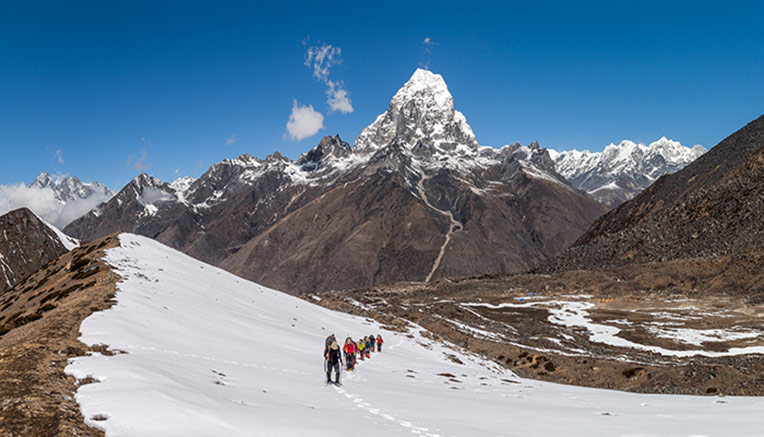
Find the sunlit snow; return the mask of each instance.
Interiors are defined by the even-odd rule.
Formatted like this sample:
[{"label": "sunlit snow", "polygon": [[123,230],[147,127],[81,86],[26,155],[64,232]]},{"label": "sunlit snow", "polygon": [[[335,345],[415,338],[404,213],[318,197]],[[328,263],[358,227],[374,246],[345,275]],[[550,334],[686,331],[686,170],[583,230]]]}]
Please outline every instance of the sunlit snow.
[{"label": "sunlit snow", "polygon": [[[366,436],[692,436],[756,436],[764,429],[763,398],[643,395],[576,387],[520,379],[496,365],[424,338],[416,326],[407,334],[388,332],[369,320],[335,312],[241,279],[198,261],[147,238],[122,233],[120,247],[108,251],[107,260],[122,277],[115,307],[88,317],[81,326],[83,343],[102,344],[127,353],[105,356],[97,353],[72,360],[66,372],[80,379],[90,376],[101,382],[80,386],[76,397],[87,423],[106,430],[107,435],[301,436],[359,434]],[[323,339],[332,332],[340,339],[380,333],[386,340],[384,351],[363,362],[353,374],[343,374],[344,387],[325,386],[322,362]]]}]

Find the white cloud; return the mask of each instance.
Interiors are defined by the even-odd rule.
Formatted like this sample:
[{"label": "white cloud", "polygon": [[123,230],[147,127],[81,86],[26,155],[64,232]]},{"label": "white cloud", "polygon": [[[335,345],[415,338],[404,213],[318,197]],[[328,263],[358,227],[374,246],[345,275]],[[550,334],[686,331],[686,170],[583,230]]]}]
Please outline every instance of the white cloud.
[{"label": "white cloud", "polygon": [[128,167],[132,166],[135,170],[142,172],[152,167],[154,163],[146,163],[147,155],[147,150],[153,147],[152,146],[151,142],[144,137],[146,136],[142,136],[141,139],[142,146],[140,157],[133,156],[135,155],[130,155],[127,160],[126,166]]},{"label": "white cloud", "polygon": [[145,148],[141,150],[141,156],[137,158],[133,155],[129,155],[126,166],[130,168],[131,164],[133,168],[138,171],[143,171],[150,168],[154,163],[146,163],[147,155],[147,151]]},{"label": "white cloud", "polygon": [[65,162],[63,156],[63,154],[62,149],[57,149],[55,153],[56,153],[58,163],[60,164],[64,164]]},{"label": "white cloud", "polygon": [[314,110],[312,106],[301,105],[294,99],[292,110],[287,123],[287,132],[290,138],[297,141],[307,138],[316,134],[319,130],[323,128],[323,124],[324,116],[319,112]]},{"label": "white cloud", "polygon": [[226,145],[230,145],[234,144],[237,140],[236,138],[236,134],[233,134],[232,136],[226,139],[225,144]]},{"label": "white cloud", "polygon": [[319,47],[309,47],[306,53],[305,62],[305,66],[312,70],[314,77],[326,85],[327,103],[332,111],[339,111],[344,114],[353,113],[353,109],[349,91],[345,87],[343,82],[330,79],[330,71],[331,67],[342,63],[341,48],[327,44],[323,44]]},{"label": "white cloud", "polygon": [[331,111],[339,111],[344,114],[350,113],[354,110],[349,96],[349,92],[341,86],[337,87],[335,83],[330,81],[331,84],[327,90],[327,102],[330,107]]},{"label": "white cloud", "polygon": [[101,203],[107,201],[110,197],[104,193],[97,193],[87,198],[63,203],[56,199],[52,188],[31,188],[22,183],[16,184],[0,185],[0,215],[19,208],[26,207],[30,209],[57,228],[62,229],[71,222],[87,213]]},{"label": "white cloud", "polygon": [[341,48],[326,44],[324,44],[320,47],[309,47],[306,54],[305,67],[312,68],[314,77],[324,82],[328,80],[329,76],[329,71],[332,66],[342,63],[341,52]]},{"label": "white cloud", "polygon": [[174,199],[174,197],[168,193],[158,188],[148,187],[144,187],[141,194],[141,201],[146,204],[153,204],[159,202],[166,201]]},{"label": "white cloud", "polygon": [[422,43],[424,46],[424,51],[429,54],[431,54],[434,47],[438,45],[433,39],[428,36],[429,37],[425,37]]}]

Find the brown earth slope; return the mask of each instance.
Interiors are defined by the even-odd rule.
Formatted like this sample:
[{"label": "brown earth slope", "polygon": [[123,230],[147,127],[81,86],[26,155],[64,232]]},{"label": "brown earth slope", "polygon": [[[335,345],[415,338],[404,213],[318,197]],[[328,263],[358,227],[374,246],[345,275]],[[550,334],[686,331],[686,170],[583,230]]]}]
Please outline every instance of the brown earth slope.
[{"label": "brown earth slope", "polygon": [[492,360],[521,376],[569,384],[647,393],[764,395],[764,253],[712,258],[697,258],[590,271],[572,271],[551,276],[533,274],[440,280],[430,284],[404,283],[354,291],[334,292],[305,298],[328,307],[375,319],[391,327],[404,328],[411,322],[427,330],[433,339],[446,341]]},{"label": "brown earth slope", "polygon": [[764,115],[728,137],[694,162],[675,174],[663,177],[635,198],[597,220],[588,231],[561,255],[540,266],[536,271],[546,273],[577,269],[589,269],[646,262],[697,257],[712,257],[764,250],[764,183]]},{"label": "brown earth slope", "polygon": [[80,323],[92,313],[111,307],[119,276],[110,271],[110,267],[101,259],[105,250],[118,244],[117,237],[108,237],[76,249],[52,261],[12,289],[0,294],[0,391],[0,435],[7,436],[102,436],[102,432],[86,426],[74,397],[76,386],[93,381],[77,381],[63,372],[69,358],[90,353],[112,354],[106,346],[91,349],[78,341]]}]

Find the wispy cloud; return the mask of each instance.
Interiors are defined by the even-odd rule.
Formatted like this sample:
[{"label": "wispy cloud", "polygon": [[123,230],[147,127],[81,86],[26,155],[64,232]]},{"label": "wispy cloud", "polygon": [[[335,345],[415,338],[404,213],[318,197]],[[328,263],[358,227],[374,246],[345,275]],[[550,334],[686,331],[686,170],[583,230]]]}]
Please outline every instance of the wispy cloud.
[{"label": "wispy cloud", "polygon": [[237,140],[235,132],[231,137],[227,138],[225,142],[225,145],[231,145],[235,143]]},{"label": "wispy cloud", "polygon": [[[338,111],[344,114],[351,113],[354,111],[350,97],[350,93],[345,86],[343,81],[334,80],[330,78],[330,69],[334,66],[343,63],[341,48],[327,44],[323,44],[319,47],[312,46],[307,49],[304,65],[312,71],[312,75],[326,86],[327,103],[332,111]],[[302,43],[307,44],[307,39]]]},{"label": "wispy cloud", "polygon": [[323,127],[324,116],[319,112],[314,109],[312,105],[308,106],[302,105],[295,99],[293,102],[293,107],[286,126],[288,135],[292,140],[299,141],[314,135]]},{"label": "wispy cloud", "polygon": [[[426,36],[422,42],[424,51],[427,55],[431,55],[434,48],[439,44],[430,37]],[[429,70],[430,60],[428,56],[427,62],[419,62],[420,67],[425,68],[423,69]]]},{"label": "wispy cloud", "polygon": [[146,163],[147,156],[148,150],[152,146],[150,141],[146,140],[145,136],[140,138],[144,148],[141,149],[140,156],[130,155],[127,160],[126,166],[128,167],[132,166],[136,170],[142,172],[152,167],[154,163]]},{"label": "wispy cloud", "polygon": [[434,47],[438,45],[431,37],[427,36],[422,42],[423,46],[424,46],[424,50],[427,54],[431,54]]},{"label": "wispy cloud", "polygon": [[25,207],[30,209],[56,227],[62,229],[76,219],[82,216],[103,202],[109,200],[110,196],[103,192],[96,192],[87,198],[75,200],[63,203],[56,199],[54,190],[50,187],[40,188],[30,187],[22,183],[14,184],[0,185],[0,215],[19,208]]},{"label": "wispy cloud", "polygon": [[58,148],[55,152],[57,159],[57,160],[59,164],[64,164],[65,162],[63,157],[63,153],[62,149]]}]

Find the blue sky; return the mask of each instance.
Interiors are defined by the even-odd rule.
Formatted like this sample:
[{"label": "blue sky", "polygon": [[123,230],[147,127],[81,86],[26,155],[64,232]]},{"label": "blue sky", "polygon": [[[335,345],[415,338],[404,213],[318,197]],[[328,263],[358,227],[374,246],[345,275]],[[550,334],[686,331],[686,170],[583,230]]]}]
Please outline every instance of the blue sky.
[{"label": "blue sky", "polygon": [[[0,139],[3,154],[0,183],[31,182],[40,171],[75,175],[119,188],[142,170],[168,181],[183,175],[198,176],[215,162],[247,152],[261,158],[278,150],[292,159],[315,145],[322,136],[336,133],[349,142],[385,108],[394,93],[422,64],[445,77],[459,110],[465,114],[480,143],[493,146],[537,140],[548,148],[597,150],[626,138],[646,143],[665,135],[686,144],[712,145],[764,112],[764,33],[760,28],[764,8],[755,2],[725,2],[715,6],[692,2],[469,2],[397,3],[288,2],[263,6],[255,2],[98,2],[65,5],[60,2],[21,2],[0,7]],[[295,101],[323,114],[323,127],[316,135],[296,141],[287,135],[286,125]],[[341,49],[341,63],[331,66],[328,76],[318,77],[304,64],[308,48],[326,45]],[[353,112],[331,111],[327,103],[327,81],[348,92]]]}]

